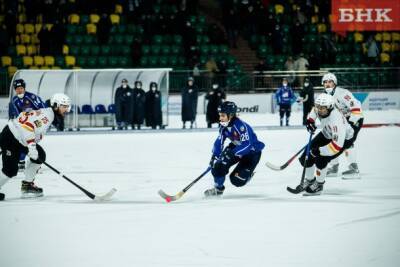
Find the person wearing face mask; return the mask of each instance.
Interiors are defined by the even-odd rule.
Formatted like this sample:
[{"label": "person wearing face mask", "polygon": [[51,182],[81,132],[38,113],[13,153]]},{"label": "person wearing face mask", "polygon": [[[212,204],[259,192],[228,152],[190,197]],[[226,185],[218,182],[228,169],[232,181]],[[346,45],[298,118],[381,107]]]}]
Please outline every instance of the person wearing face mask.
[{"label": "person wearing face mask", "polygon": [[[28,112],[34,110],[38,110],[42,108],[46,108],[45,102],[38,96],[30,92],[26,91],[26,82],[22,79],[18,79],[14,80],[13,85],[15,91],[15,95],[9,105],[9,118],[10,120],[17,117],[21,112]],[[21,171],[25,168],[25,154],[21,152],[20,159],[18,166]]]},{"label": "person wearing face mask", "polygon": [[[342,88],[337,86],[337,80],[336,76],[332,73],[326,73],[323,77],[321,82],[324,87],[325,92],[330,95],[334,98],[335,105],[339,110],[345,117],[350,125],[354,130],[354,139],[356,139],[364,121],[361,104],[354,96],[349,90]],[[348,170],[342,172],[342,179],[356,179],[360,178],[360,174],[357,163],[356,158],[356,151],[353,145],[346,150],[345,153],[348,163],[349,163]],[[339,169],[339,159],[337,158],[333,160],[327,174],[329,176],[337,176]]]},{"label": "person wearing face mask", "polygon": [[142,82],[140,81],[136,81],[135,84],[133,91],[132,101],[133,105],[132,124],[132,129],[135,129],[135,124],[138,130],[140,130],[142,125],[144,121],[145,109],[145,100],[146,102],[145,96],[145,92],[142,88]]},{"label": "person wearing face mask", "polygon": [[208,100],[206,111],[206,115],[207,127],[210,129],[213,123],[218,123],[219,121],[218,108],[221,103],[226,99],[226,95],[225,92],[220,89],[218,84],[214,83],[212,86],[212,90],[207,93],[205,97],[206,100]]},{"label": "person wearing face mask", "polygon": [[311,110],[314,105],[314,92],[312,84],[310,82],[309,78],[305,78],[303,87],[301,91],[300,92],[300,96],[297,98],[297,102],[302,103],[303,103],[303,125],[306,125],[307,121],[307,116]]},{"label": "person wearing face mask", "polygon": [[115,117],[116,115],[117,130],[127,129],[128,125],[131,123],[132,119],[133,108],[132,103],[133,92],[132,88],[129,87],[127,79],[123,78],[121,82],[121,86],[116,89],[114,101],[116,110]]},{"label": "person wearing face mask", "polygon": [[283,121],[285,114],[286,116],[286,126],[289,126],[289,120],[291,113],[291,106],[296,99],[296,97],[292,89],[288,84],[288,82],[287,78],[283,78],[282,83],[282,85],[275,94],[276,100],[279,107],[280,122],[280,126],[283,126]]},{"label": "person wearing face mask", "polygon": [[[252,177],[261,157],[262,151],[266,145],[259,141],[251,126],[237,117],[237,107],[235,103],[230,101],[226,101],[219,106],[218,110],[220,126],[219,129],[219,134],[213,145],[212,155],[210,163],[211,171],[214,178],[214,187],[205,191],[204,194],[206,197],[221,196],[225,189],[224,183],[225,177],[229,172],[229,168],[236,164],[236,166],[230,175],[230,180],[233,185],[237,187],[241,187],[247,184]],[[224,148],[224,143],[227,138],[232,142]]]},{"label": "person wearing face mask", "polygon": [[190,128],[193,128],[193,123],[195,122],[196,118],[197,111],[198,91],[198,87],[194,84],[194,80],[193,77],[189,77],[187,83],[187,85],[183,88],[181,92],[182,96],[182,103],[181,118],[183,123],[183,127],[181,128],[185,129],[186,127],[186,122],[190,120]]},{"label": "person wearing face mask", "polygon": [[146,126],[150,127],[155,130],[157,126],[161,129],[162,129],[162,120],[161,99],[161,93],[158,89],[158,86],[156,82],[151,82],[150,85],[150,89],[145,95],[145,112]]}]

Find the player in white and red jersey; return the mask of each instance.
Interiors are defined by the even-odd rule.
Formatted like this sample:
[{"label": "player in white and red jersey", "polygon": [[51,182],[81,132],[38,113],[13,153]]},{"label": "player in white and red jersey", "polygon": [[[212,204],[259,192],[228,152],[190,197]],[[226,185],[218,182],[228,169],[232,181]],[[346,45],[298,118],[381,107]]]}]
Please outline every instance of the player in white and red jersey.
[{"label": "player in white and red jersey", "polygon": [[[335,105],[346,118],[355,131],[355,138],[356,138],[363,124],[363,116],[362,111],[361,104],[353,95],[349,90],[342,88],[337,86],[337,80],[336,76],[332,73],[328,73],[323,76],[322,81],[322,85],[324,86],[325,92],[333,96],[335,101]],[[356,161],[356,151],[353,144],[353,146],[346,150],[345,154],[349,163],[349,170],[342,172],[342,178],[360,178],[359,173],[358,165]],[[337,158],[331,162],[331,166],[328,170],[327,176],[337,176],[339,169],[339,158]]]},{"label": "player in white and red jersey", "polygon": [[[70,99],[67,95],[59,93],[52,96],[50,100],[51,107],[27,112],[21,112],[17,118],[10,120],[3,130],[0,135],[0,145],[2,153],[2,169],[0,172],[0,188],[11,178],[17,175],[19,158],[21,153],[27,154],[29,158],[26,163],[26,167],[24,172],[25,176],[21,187],[22,197],[37,197],[43,195],[43,190],[34,184],[35,177],[42,163],[46,158],[46,154],[42,147],[38,144],[51,125],[55,117],[59,116],[63,117],[65,113],[70,110],[71,103]],[[4,199],[4,194],[0,192],[0,200]]]},{"label": "player in white and red jersey", "polygon": [[322,129],[311,142],[310,147],[310,154],[307,161],[305,163],[306,153],[305,151],[300,158],[300,163],[306,166],[305,178],[303,183],[298,186],[301,188],[300,192],[305,190],[308,194],[316,194],[322,192],[327,170],[327,166],[330,161],[338,156],[354,142],[354,131],[343,115],[334,105],[334,99],[331,95],[323,93],[319,95],[315,102],[315,106],[308,116],[307,121],[307,128],[309,132],[313,132],[316,130],[315,121],[319,118]]}]

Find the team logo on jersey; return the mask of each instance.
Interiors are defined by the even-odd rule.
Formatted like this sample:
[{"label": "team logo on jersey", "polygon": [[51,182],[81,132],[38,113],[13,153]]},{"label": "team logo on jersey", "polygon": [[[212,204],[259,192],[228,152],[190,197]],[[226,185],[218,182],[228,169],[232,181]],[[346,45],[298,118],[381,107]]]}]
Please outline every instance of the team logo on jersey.
[{"label": "team logo on jersey", "polygon": [[27,99],[25,102],[26,105],[29,105],[30,103]]},{"label": "team logo on jersey", "polygon": [[11,156],[12,154],[10,150],[6,150],[6,156]]},{"label": "team logo on jersey", "polygon": [[350,107],[353,107],[354,106],[354,102],[352,100],[350,103]]},{"label": "team logo on jersey", "polygon": [[41,127],[42,126],[42,122],[39,120],[35,120],[34,123],[36,126],[37,127]]},{"label": "team logo on jersey", "polygon": [[244,132],[245,130],[244,126],[241,126],[240,129],[240,131]]}]

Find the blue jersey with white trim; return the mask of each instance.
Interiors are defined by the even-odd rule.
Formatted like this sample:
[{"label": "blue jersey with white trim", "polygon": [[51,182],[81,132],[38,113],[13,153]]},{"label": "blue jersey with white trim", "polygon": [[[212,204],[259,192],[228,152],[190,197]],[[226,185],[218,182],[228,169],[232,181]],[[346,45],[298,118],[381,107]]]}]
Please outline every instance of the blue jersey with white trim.
[{"label": "blue jersey with white trim", "polygon": [[29,92],[25,92],[23,98],[19,98],[18,96],[14,96],[10,105],[9,116],[10,118],[14,118],[18,117],[19,113],[24,112],[29,112],[32,110],[38,110],[42,108],[46,108],[46,105],[39,96]]},{"label": "blue jersey with white trim", "polygon": [[265,146],[265,144],[259,141],[257,137],[252,128],[248,124],[236,117],[232,119],[232,120],[227,127],[220,126],[219,135],[215,142],[214,141],[213,152],[212,150],[214,156],[219,157],[222,152],[226,138],[230,139],[231,142],[234,146],[233,151],[236,156],[241,157],[252,152],[258,152],[262,150]]}]

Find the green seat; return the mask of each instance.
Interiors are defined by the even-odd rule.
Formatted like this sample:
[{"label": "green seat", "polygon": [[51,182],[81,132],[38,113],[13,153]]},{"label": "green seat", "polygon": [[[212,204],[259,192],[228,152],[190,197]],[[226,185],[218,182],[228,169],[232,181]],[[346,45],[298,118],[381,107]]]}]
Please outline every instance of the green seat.
[{"label": "green seat", "polygon": [[151,54],[156,55],[158,55],[159,54],[161,50],[161,46],[156,44],[157,45],[152,45],[151,48]]},{"label": "green seat", "polygon": [[110,31],[111,35],[115,34],[119,32],[118,26],[114,25],[110,28]]},{"label": "green seat", "polygon": [[92,35],[83,35],[83,44],[87,44],[89,45],[95,43],[96,40],[95,39],[96,37]]},{"label": "green seat", "polygon": [[162,45],[161,49],[161,53],[165,55],[166,55],[170,54],[171,50],[169,45]]},{"label": "green seat", "polygon": [[195,31],[199,34],[203,34],[204,32],[204,27],[202,25],[199,25],[195,26]]},{"label": "green seat", "polygon": [[202,35],[196,35],[196,41],[197,45],[201,45],[203,41]]},{"label": "green seat", "polygon": [[186,61],[184,57],[178,57],[178,66],[184,66],[185,65]]},{"label": "green seat", "polygon": [[154,56],[150,56],[152,57],[149,57],[149,66],[153,67],[157,67],[158,63],[158,57]]},{"label": "green seat", "polygon": [[129,56],[131,54],[131,50],[130,46],[126,45],[124,45],[120,47],[120,53],[118,54],[125,56]]},{"label": "green seat", "polygon": [[98,66],[101,68],[107,68],[108,66],[108,57],[104,56],[100,56],[99,58],[98,56]]},{"label": "green seat", "polygon": [[192,26],[193,25],[196,23],[197,19],[197,17],[193,15],[192,14],[189,18],[189,20]]},{"label": "green seat", "polygon": [[163,42],[164,44],[168,44],[172,43],[173,39],[173,36],[171,35],[164,35],[163,38]]},{"label": "green seat", "polygon": [[80,15],[80,24],[85,25],[89,23],[90,23],[90,17],[87,15]]},{"label": "green seat", "polygon": [[130,62],[129,58],[125,57],[120,57],[119,59],[119,63],[120,67],[121,67],[125,68],[130,66],[131,65]]},{"label": "green seat", "polygon": [[73,43],[76,45],[81,45],[83,42],[83,35],[75,35],[73,39]]},{"label": "green seat", "polygon": [[206,20],[205,16],[198,16],[198,23],[203,24],[205,24]]},{"label": "green seat", "polygon": [[219,49],[217,45],[211,45],[210,48],[210,53],[213,55],[215,55],[219,53]]},{"label": "green seat", "polygon": [[117,29],[118,29],[118,33],[121,34],[125,34],[127,31],[127,26],[125,25],[120,24]]},{"label": "green seat", "polygon": [[166,56],[162,56],[159,58],[159,62],[161,67],[165,67],[168,66],[168,57]]},{"label": "green seat", "polygon": [[15,56],[16,54],[16,46],[14,45],[10,45],[9,47],[8,45],[7,54],[9,56]]},{"label": "green seat", "polygon": [[80,54],[83,56],[89,56],[91,52],[90,49],[91,47],[87,45],[84,45],[80,47]]},{"label": "green seat", "polygon": [[71,45],[69,44],[73,44],[74,40],[74,36],[72,35],[66,35],[65,40],[66,44]]},{"label": "green seat", "polygon": [[148,55],[150,52],[150,46],[146,45],[143,45],[141,48],[142,54],[144,55]]},{"label": "green seat", "polygon": [[87,65],[87,57],[82,56],[78,56],[76,60],[77,60],[77,66],[82,67],[80,68],[85,68]]},{"label": "green seat", "polygon": [[275,64],[281,67],[283,67],[286,61],[286,56],[282,55],[276,55],[275,58]]},{"label": "green seat", "polygon": [[266,45],[260,45],[258,48],[258,56],[262,58],[266,57],[268,52],[268,46]]},{"label": "green seat", "polygon": [[169,56],[168,60],[168,64],[170,67],[174,67],[177,66],[178,62],[177,57],[175,56]]},{"label": "green seat", "polygon": [[344,61],[344,58],[342,54],[338,54],[335,59],[336,59],[335,62],[336,64],[340,66],[343,65]]},{"label": "green seat", "polygon": [[70,46],[69,49],[69,54],[72,55],[76,56],[80,54],[80,46],[74,45],[72,46]]},{"label": "green seat", "polygon": [[143,68],[144,67],[148,65],[148,57],[146,56],[144,56],[140,58],[140,64]]},{"label": "green seat", "polygon": [[275,65],[275,57],[271,55],[272,56],[267,56],[266,59],[266,64],[269,66],[271,66]]},{"label": "green seat", "polygon": [[200,56],[200,63],[201,65],[205,65],[208,60],[208,57],[206,56]]},{"label": "green seat", "polygon": [[76,34],[78,29],[77,28],[78,26],[74,24],[67,24],[67,33],[68,35],[72,35]]},{"label": "green seat", "polygon": [[97,68],[98,66],[98,62],[97,57],[91,56],[89,57],[87,57],[87,67],[90,68]]},{"label": "green seat", "polygon": [[124,43],[124,35],[120,34],[117,34],[113,36],[114,38],[113,37],[112,43],[120,45]]},{"label": "green seat", "polygon": [[111,46],[107,45],[102,45],[100,51],[101,51],[101,55],[105,55],[106,56],[110,54],[111,52]]},{"label": "green seat", "polygon": [[200,46],[200,53],[203,54],[208,54],[210,51],[210,46],[208,45],[204,45]]},{"label": "green seat", "polygon": [[359,66],[359,63],[360,65],[362,59],[361,56],[362,55],[357,54],[353,54],[353,63]]},{"label": "green seat", "polygon": [[91,55],[96,56],[100,54],[100,46],[96,45],[91,45],[90,47]]},{"label": "green seat", "polygon": [[236,58],[233,56],[229,55],[227,58],[227,64],[230,66],[232,66],[236,64]]},{"label": "green seat", "polygon": [[182,36],[180,35],[174,35],[173,38],[173,42],[178,45],[181,45],[182,43]]},{"label": "green seat", "polygon": [[153,42],[154,44],[158,44],[159,45],[163,43],[163,39],[161,35],[154,35],[153,38]]},{"label": "green seat", "polygon": [[180,47],[176,45],[172,45],[170,49],[171,49],[171,53],[173,54],[177,54],[180,53]]},{"label": "green seat", "polygon": [[125,44],[131,45],[132,44],[134,40],[134,36],[132,35],[125,35]]},{"label": "green seat", "polygon": [[113,68],[114,68],[119,66],[119,57],[113,56],[111,57],[109,57],[109,66]]},{"label": "green seat", "polygon": [[16,57],[14,57],[12,61],[14,66],[16,66],[18,68],[22,68],[23,66],[23,61],[22,57],[18,56]]},{"label": "green seat", "polygon": [[55,59],[55,65],[61,68],[64,68],[65,66],[65,60],[64,56],[56,56]]}]

